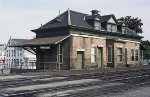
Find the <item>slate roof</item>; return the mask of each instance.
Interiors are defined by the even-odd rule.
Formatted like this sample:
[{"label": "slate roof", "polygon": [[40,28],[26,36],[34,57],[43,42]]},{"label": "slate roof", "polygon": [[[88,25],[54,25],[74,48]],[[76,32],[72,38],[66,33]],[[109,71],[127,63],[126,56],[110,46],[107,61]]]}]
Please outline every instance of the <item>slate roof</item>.
[{"label": "slate roof", "polygon": [[64,40],[70,36],[54,36],[52,37],[41,38],[37,38],[29,40],[28,40],[18,43],[15,45],[16,44],[12,45],[10,46],[12,47],[23,47],[36,46],[42,46],[47,45],[56,44]]},{"label": "slate roof", "polygon": [[112,13],[111,15],[109,15],[101,16],[101,22],[105,22],[109,20],[113,15]]},{"label": "slate roof", "polygon": [[[91,15],[86,14],[70,10],[67,10],[67,11],[63,13],[47,23],[41,27],[37,29],[31,31],[35,32],[39,30],[48,29],[54,28],[57,27],[65,27],[69,25],[72,26],[79,27],[85,29],[83,28],[95,30],[93,26],[89,24],[86,20],[86,17],[93,18]],[[118,24],[118,22],[114,15],[112,13],[111,15],[107,15],[101,16],[101,22],[105,22],[109,20],[111,17],[115,18],[115,20]],[[138,36],[141,37],[129,29],[126,30],[128,31],[127,34],[130,35],[134,36]],[[113,31],[112,33],[114,33]]]},{"label": "slate roof", "polygon": [[139,35],[131,30],[132,29],[127,28],[127,34],[130,35],[135,36],[139,36]]},{"label": "slate roof", "polygon": [[93,28],[90,24],[85,21],[85,16],[89,16],[86,14],[85,14],[73,11],[70,10],[69,12],[67,11],[62,14],[58,16],[54,19],[51,21],[50,21],[38,29],[41,29],[49,28],[58,27],[65,26],[69,25],[69,21],[68,18],[70,15],[70,21],[72,26],[79,26],[80,27],[93,29]]}]

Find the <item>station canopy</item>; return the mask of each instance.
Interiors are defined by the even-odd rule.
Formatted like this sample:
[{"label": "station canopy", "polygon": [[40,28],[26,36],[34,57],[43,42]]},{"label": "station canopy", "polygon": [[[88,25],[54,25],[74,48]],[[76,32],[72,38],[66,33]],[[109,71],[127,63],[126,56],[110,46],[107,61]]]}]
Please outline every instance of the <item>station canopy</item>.
[{"label": "station canopy", "polygon": [[13,45],[10,45],[10,47],[30,47],[43,46],[54,44],[57,44],[62,41],[68,38],[70,36],[68,35],[64,36],[52,36],[54,37],[50,36],[52,37],[37,38],[29,40],[24,41]]}]

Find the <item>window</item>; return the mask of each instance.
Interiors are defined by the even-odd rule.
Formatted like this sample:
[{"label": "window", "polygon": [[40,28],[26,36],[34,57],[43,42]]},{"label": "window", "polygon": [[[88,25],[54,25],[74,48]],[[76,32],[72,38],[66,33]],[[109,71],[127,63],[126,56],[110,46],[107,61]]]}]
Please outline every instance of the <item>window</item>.
[{"label": "window", "polygon": [[108,46],[108,63],[111,63],[112,61],[112,46]]},{"label": "window", "polygon": [[101,23],[97,21],[95,21],[95,28],[96,30],[100,30],[101,28]]},{"label": "window", "polygon": [[95,63],[96,61],[96,47],[91,47],[91,63]]},{"label": "window", "polygon": [[17,48],[17,51],[19,51],[19,48]]},{"label": "window", "polygon": [[63,61],[63,48],[62,44],[60,44],[57,49],[58,57],[57,55],[58,59],[58,63],[59,61],[62,65]]},{"label": "window", "polygon": [[14,56],[16,56],[16,50],[14,50]]},{"label": "window", "polygon": [[126,34],[126,28],[124,27],[122,27],[122,34]]},{"label": "window", "polygon": [[118,63],[122,63],[122,48],[118,48],[117,55],[117,59]]},{"label": "window", "polygon": [[12,58],[13,56],[13,49],[12,51]]},{"label": "window", "polygon": [[134,61],[134,49],[131,49],[131,61]]},{"label": "window", "polygon": [[138,49],[135,50],[135,56],[137,62],[138,60]]},{"label": "window", "polygon": [[116,25],[112,25],[112,32],[117,32],[117,26]]},{"label": "window", "polygon": [[117,26],[113,24],[107,24],[107,31],[110,32],[117,32]]},{"label": "window", "polygon": [[107,24],[107,31],[110,32],[111,32],[111,24]]},{"label": "window", "polygon": [[22,53],[20,51],[20,57],[22,57]]}]

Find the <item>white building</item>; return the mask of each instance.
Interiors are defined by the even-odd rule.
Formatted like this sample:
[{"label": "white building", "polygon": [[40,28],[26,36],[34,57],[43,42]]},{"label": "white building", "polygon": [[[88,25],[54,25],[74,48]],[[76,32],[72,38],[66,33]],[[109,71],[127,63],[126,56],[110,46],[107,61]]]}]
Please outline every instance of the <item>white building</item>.
[{"label": "white building", "polygon": [[17,43],[25,41],[27,39],[12,39],[10,38],[7,44],[6,49],[6,63],[7,63],[9,68],[13,68],[28,69],[36,69],[35,63],[36,61],[36,56],[28,51],[20,47],[8,47],[11,45],[17,44]]},{"label": "white building", "polygon": [[5,49],[6,45],[4,44],[0,44],[0,69],[4,68],[5,66],[6,68],[5,63]]}]

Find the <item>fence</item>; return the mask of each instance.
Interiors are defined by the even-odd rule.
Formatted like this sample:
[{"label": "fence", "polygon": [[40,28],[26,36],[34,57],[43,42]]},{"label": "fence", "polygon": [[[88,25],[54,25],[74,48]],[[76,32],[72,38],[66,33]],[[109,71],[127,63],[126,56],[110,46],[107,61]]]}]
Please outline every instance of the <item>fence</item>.
[{"label": "fence", "polygon": [[10,68],[23,69],[32,69],[45,70],[59,70],[60,68],[57,62],[34,62],[22,63],[24,62],[18,63],[14,62],[12,63]]}]

